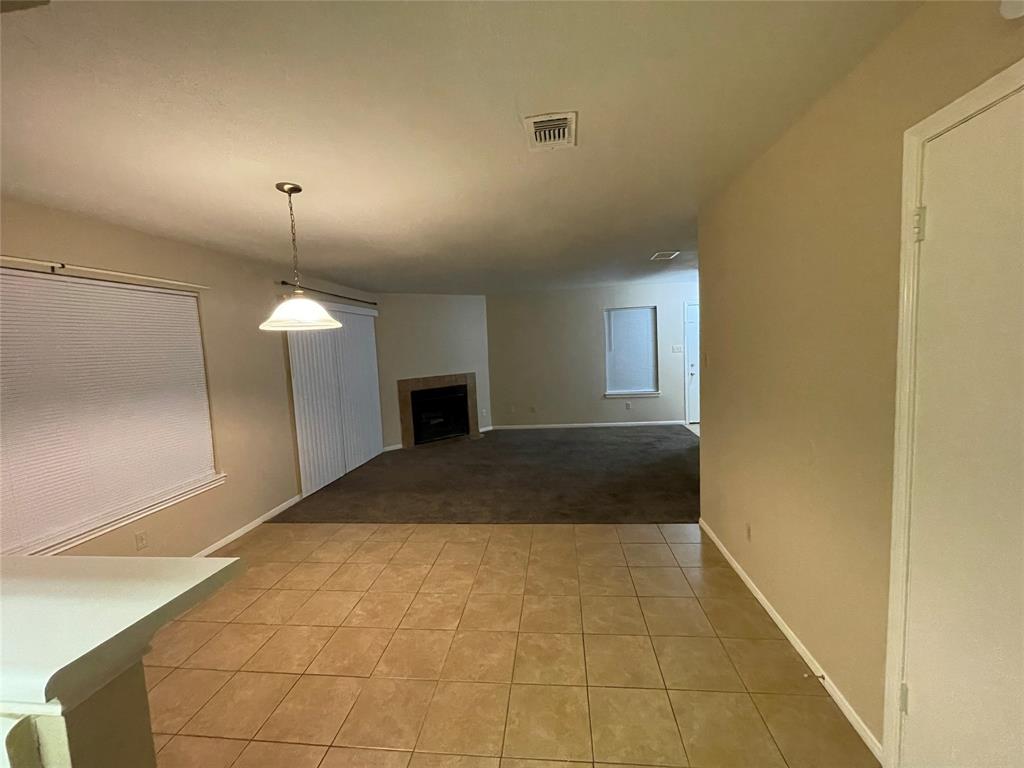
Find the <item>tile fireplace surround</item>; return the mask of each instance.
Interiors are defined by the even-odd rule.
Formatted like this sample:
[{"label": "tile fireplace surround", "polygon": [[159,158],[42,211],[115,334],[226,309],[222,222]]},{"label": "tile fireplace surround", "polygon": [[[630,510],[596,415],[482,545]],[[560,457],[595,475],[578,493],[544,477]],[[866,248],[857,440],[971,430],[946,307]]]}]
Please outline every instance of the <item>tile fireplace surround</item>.
[{"label": "tile fireplace surround", "polygon": [[414,430],[412,414],[412,392],[432,388],[465,385],[467,389],[467,403],[469,414],[469,438],[474,439],[481,437],[479,426],[475,372],[462,373],[405,379],[398,380],[397,384],[402,442],[402,448],[414,447]]}]

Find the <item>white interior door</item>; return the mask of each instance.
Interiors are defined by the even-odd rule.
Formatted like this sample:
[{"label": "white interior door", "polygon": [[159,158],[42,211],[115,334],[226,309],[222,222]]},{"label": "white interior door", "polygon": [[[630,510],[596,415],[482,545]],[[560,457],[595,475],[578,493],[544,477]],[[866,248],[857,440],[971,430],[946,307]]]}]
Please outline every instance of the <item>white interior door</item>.
[{"label": "white interior door", "polygon": [[924,142],[920,196],[925,209],[923,238],[916,259],[916,312],[900,321],[917,325],[909,341],[906,472],[905,486],[908,502],[903,663],[906,711],[897,715],[899,765],[908,768],[1008,768],[1024,765],[1024,397],[1024,94],[1019,90]]},{"label": "white interior door", "polygon": [[343,325],[338,335],[341,340],[341,362],[342,406],[344,426],[344,448],[346,471],[351,471],[382,452],[383,447],[374,317],[362,314],[331,312]]},{"label": "white interior door", "polygon": [[383,448],[374,322],[376,311],[327,305],[331,314],[343,324],[340,329],[317,331],[291,332],[288,337],[296,431],[303,497],[311,494],[379,454]]},{"label": "white interior door", "polygon": [[688,423],[700,423],[700,321],[699,304],[689,302],[685,307],[685,330],[684,334],[685,348],[686,381],[685,388],[685,401],[686,419]]}]

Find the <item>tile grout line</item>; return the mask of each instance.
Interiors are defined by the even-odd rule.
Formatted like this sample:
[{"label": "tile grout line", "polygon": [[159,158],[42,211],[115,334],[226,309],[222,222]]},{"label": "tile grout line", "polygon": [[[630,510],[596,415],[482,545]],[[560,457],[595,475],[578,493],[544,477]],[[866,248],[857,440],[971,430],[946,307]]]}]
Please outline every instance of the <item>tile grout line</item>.
[{"label": "tile grout line", "polygon": [[[360,683],[359,689],[348,710],[337,727],[331,739],[330,743],[325,750],[324,754],[318,764],[318,766],[323,764],[330,752],[340,732],[351,713],[363,691],[363,687],[366,683]],[[332,633],[331,636],[316,654],[312,658],[306,668],[308,670],[309,668],[321,654],[323,650],[337,634],[344,622],[355,608],[359,601],[356,601],[346,613],[344,617],[341,617],[339,624]],[[333,573],[335,573],[340,569],[343,564],[347,563],[349,559],[359,548],[358,546],[343,563],[339,564]],[[379,530],[379,525],[370,535]],[[327,590],[319,589],[316,591],[331,591]],[[371,582],[367,589],[372,586],[373,582]],[[379,573],[377,578],[375,576],[374,582],[379,577]],[[366,592],[365,590],[363,594],[365,596]],[[369,673],[372,675],[373,670]],[[326,579],[324,583],[326,583]],[[390,645],[390,638],[389,643]]]},{"label": "tile grout line", "polygon": [[[512,690],[515,683],[515,671],[518,653],[518,645],[521,632],[522,614],[525,601],[525,581],[524,583],[524,593],[521,597],[520,608],[519,621],[517,625],[516,636],[513,652],[513,662],[508,687],[508,694],[506,698],[506,709],[502,732],[501,744],[499,748],[498,760],[500,765],[500,761],[505,757],[505,743],[507,739],[508,729],[508,723],[510,712]],[[527,558],[532,554],[533,538],[531,532],[531,540]]]},{"label": "tile grout line", "polygon": [[[330,751],[330,749],[336,746],[337,739],[344,727],[363,694],[365,690],[366,681],[373,679],[373,674],[387,650],[393,640],[394,635],[397,631],[397,626],[392,632],[391,636],[389,639],[388,644],[381,653],[381,654],[374,663],[373,669],[371,669],[368,675],[361,680],[365,681],[361,685],[359,690],[353,700],[352,704],[339,725],[331,741],[331,744],[321,761],[321,764],[325,760]],[[380,575],[379,573],[368,586],[363,595],[368,594],[369,589]],[[409,604],[406,608],[401,619],[399,621],[399,625],[400,625],[413,601],[411,600]],[[433,700],[433,696],[436,689],[436,682],[434,682],[434,687],[431,693],[431,701]],[[416,738],[418,741],[419,735],[419,731],[418,729]],[[358,601],[349,612],[350,613],[358,603]],[[394,553],[388,561],[389,562],[394,557]],[[422,729],[422,721],[419,728]],[[412,746],[415,747],[415,739]],[[342,746],[342,748],[349,748],[351,747],[346,747]],[[384,569],[382,567],[381,572],[382,573]],[[426,716],[424,713],[424,721]],[[428,703],[428,709],[429,707],[429,702]],[[385,563],[386,568],[387,563]],[[411,749],[410,754],[411,756]]]},{"label": "tile grout line", "polygon": [[726,648],[719,637],[718,639],[725,655],[744,688],[744,692],[754,709],[782,760],[785,765],[789,767],[789,762],[777,741],[755,700],[746,681],[742,676],[731,655]]},{"label": "tile grout line", "polygon": [[[247,670],[228,670],[204,668],[189,668],[189,671],[199,671],[227,673],[233,677],[235,673],[275,675],[297,675],[301,677],[338,678],[357,680],[403,680],[427,682],[479,682],[491,684],[502,684],[502,681],[473,680],[457,678],[448,679],[419,677],[342,675],[325,673],[266,672]],[[622,689],[708,693],[746,693],[763,696],[775,696],[813,700],[823,700],[828,698],[819,694],[797,693],[783,693],[767,691],[738,691],[734,689],[706,688],[684,688],[664,685],[660,687],[654,686],[603,684],[594,687]],[[518,681],[515,685],[526,686],[579,688],[582,684],[576,683]],[[685,635],[662,635],[655,638],[714,639],[705,636]],[[469,632],[514,634],[510,631],[480,630],[466,630]],[[542,634],[554,636],[570,635],[582,637],[581,633],[531,633],[525,634]],[[645,635],[596,635],[600,637],[649,637]],[[155,731],[163,735],[174,735],[164,731]],[[451,630],[411,630],[415,631],[453,631]]]},{"label": "tile grout line", "polygon": [[[686,765],[689,766],[691,762],[685,746],[685,744],[679,723],[668,690],[663,671],[661,667],[661,661],[656,652],[651,636],[650,629],[640,598],[633,576],[632,567],[627,566],[627,571],[633,584],[634,591],[637,591],[637,602],[647,632],[646,636],[657,666],[659,674],[662,682],[665,699],[668,703],[673,722]],[[659,526],[659,533],[665,539]],[[673,559],[675,559],[674,552]]]},{"label": "tile grout line", "polygon": [[[594,728],[592,704],[590,694],[591,688],[589,678],[589,672],[587,660],[586,646],[582,612],[583,597],[581,588],[580,603],[580,624],[581,628],[580,639],[580,645],[583,656],[584,680],[586,695],[587,706],[588,726],[590,733],[591,757],[592,763],[597,761],[597,755],[596,746],[594,738]],[[577,576],[579,580],[578,548],[579,542],[577,538]],[[616,530],[616,539],[618,539],[618,535]],[[621,542],[619,548],[621,552]]]},{"label": "tile grout line", "polygon": [[[181,729],[185,727],[198,712],[209,703],[216,694],[219,693],[222,688],[227,685],[233,677],[233,673],[222,683],[205,699],[188,718],[176,729],[172,735],[174,737],[181,734]],[[184,669],[180,667],[176,667],[175,670]],[[165,682],[161,679],[161,683]],[[158,686],[154,686],[154,689]],[[169,735],[164,733],[163,735]],[[171,675],[166,676],[170,677]],[[147,697],[148,700],[148,694]],[[152,725],[151,728],[152,731]]]},{"label": "tile grout line", "polygon": [[[783,753],[781,748],[752,696],[747,683],[740,673],[734,660],[722,641],[721,634],[707,616],[703,606],[698,596],[698,605],[715,634],[716,639],[730,665],[744,689],[745,694],[757,713],[759,718],[783,762],[788,768],[789,762]],[[689,584],[689,580],[684,569],[684,576]]]},{"label": "tile grout line", "polygon": [[[242,663],[236,670],[209,670],[212,671],[241,671],[248,662],[268,643],[276,636],[280,626],[268,625],[254,625],[229,623],[208,641],[201,646],[192,654],[184,660],[183,664],[187,663],[191,658],[215,639],[221,634],[230,626],[263,626],[272,627],[273,631]],[[186,667],[182,666],[181,668],[194,669],[207,669],[204,667]]]},{"label": "tile grout line", "polygon": [[[220,688],[202,705],[190,716],[182,728],[186,727],[212,700],[212,699],[231,683],[238,675],[242,674],[243,670],[235,670]],[[280,700],[274,706],[270,713],[262,720],[256,730],[257,733],[269,718],[298,681],[299,675],[294,675],[295,679]],[[182,734],[180,728],[177,735],[213,738],[235,738],[233,737],[220,737],[208,736],[201,734]],[[246,674],[274,674],[286,675],[290,673],[260,673],[252,672]],[[252,741],[252,737],[242,737],[238,740]]]},{"label": "tile grout line", "polygon": [[[439,678],[442,675],[456,637],[458,630],[458,624],[461,623],[461,614],[454,630],[424,630],[427,631],[449,631],[452,633],[450,641],[441,662],[439,672],[438,671]],[[399,627],[396,632],[401,628],[401,623],[404,622],[405,618],[408,614],[409,609],[411,608],[417,597],[414,597],[402,618],[402,622],[400,622]],[[443,551],[443,544],[431,562],[430,568],[433,568],[434,564],[442,551]],[[416,596],[423,594],[430,594],[428,593],[421,593],[417,588]],[[431,702],[428,702],[428,712],[430,703],[433,701],[433,694],[431,697]],[[426,577],[424,577],[424,581],[420,583],[420,588],[425,581]],[[413,631],[412,628],[406,628],[407,631]],[[465,603],[463,606],[463,613],[465,609]],[[414,748],[415,750],[416,743],[414,743]],[[417,734],[417,743],[419,738]],[[440,679],[436,682],[440,683]],[[425,721],[425,716],[424,717],[424,723]],[[435,690],[436,692],[436,685]]]},{"label": "tile grout line", "polygon": [[[420,742],[422,735],[424,729],[432,707],[437,694],[437,691],[440,686],[441,680],[433,681],[433,686],[430,698],[424,710],[423,716],[416,733],[415,737],[412,741],[413,746],[410,752],[410,763],[412,756]],[[475,581],[483,560],[483,554],[477,564],[472,581],[470,585],[469,591],[466,596],[466,601],[463,605],[463,609],[458,622],[452,636],[452,641],[445,655],[445,662],[451,648],[451,644],[454,644],[456,634],[460,625],[467,606],[469,597],[472,593],[472,587]],[[446,540],[442,545],[434,562],[434,566],[444,550],[450,542]],[[484,553],[491,538],[489,533],[484,542]],[[443,663],[442,668],[438,675],[443,674]],[[404,613],[403,618],[404,621]]]},{"label": "tile grout line", "polygon": [[[334,632],[332,632],[331,636],[310,660],[306,665],[304,671],[300,674],[300,678],[307,673],[308,670],[319,656],[323,649],[335,636],[342,626],[344,626],[344,622],[352,612],[358,604],[359,600],[346,612],[345,616],[341,618],[341,624],[334,628]],[[329,744],[321,761],[326,758],[327,754],[344,725],[355,706],[358,700],[362,693],[364,684],[361,684],[359,690],[348,711],[345,716],[339,724],[334,734],[331,739],[330,746]],[[277,706],[260,727],[260,730],[273,715],[281,705],[282,702],[283,704],[284,698]],[[369,590],[376,581],[380,576],[379,573],[378,576],[374,578],[373,582],[368,585],[367,590],[362,593],[364,598],[369,592]],[[370,675],[364,679],[368,679],[373,676],[373,672],[376,669],[376,664],[375,664],[374,670],[371,670]],[[394,631],[393,630],[392,635],[389,639],[388,648],[394,636]],[[324,591],[331,591],[329,590],[323,590],[319,588],[314,591],[314,593]],[[391,560],[395,556],[393,555],[385,564],[385,569],[388,562],[389,564]],[[342,563],[335,568],[335,572],[341,568]],[[385,648],[384,652],[382,652],[381,656],[382,658],[387,649]],[[381,573],[383,573],[384,568],[382,568]],[[296,614],[301,607],[296,610]],[[298,683],[298,679],[295,684],[296,686]],[[327,580],[325,578],[324,582],[325,584]],[[256,733],[259,734],[259,728]],[[377,663],[379,665],[379,660],[378,658]],[[312,596],[308,599],[312,600]],[[358,551],[359,547],[355,550]],[[369,542],[369,539],[365,540]],[[348,561],[346,558],[346,564]],[[406,609],[408,611],[408,605]],[[374,533],[377,531],[375,529]],[[371,537],[373,534],[371,532]],[[401,548],[399,546],[399,551]],[[362,599],[360,597],[360,602]],[[291,687],[294,688],[294,685]],[[323,586],[321,583],[321,587]],[[289,694],[291,690],[290,688]],[[354,554],[355,552],[351,553]],[[403,617],[404,619],[404,612]],[[404,546],[404,540],[403,543]],[[411,600],[410,603],[411,606]],[[302,604],[305,605],[305,603]]]},{"label": "tile grout line", "polygon": [[[281,704],[295,687],[301,678],[301,674],[296,676],[292,683],[271,710],[255,729],[252,736],[248,738],[248,743],[251,744],[255,737],[267,722],[273,715]],[[243,753],[248,747],[248,745],[243,749]],[[239,759],[242,757],[240,753]]]},{"label": "tile grout line", "polygon": [[666,690],[666,697],[668,701],[671,714],[676,727],[676,731],[679,737],[680,743],[687,766],[691,766],[691,759],[686,749],[685,742],[682,734],[682,730],[679,724],[679,719],[676,714],[672,700],[672,698]]}]

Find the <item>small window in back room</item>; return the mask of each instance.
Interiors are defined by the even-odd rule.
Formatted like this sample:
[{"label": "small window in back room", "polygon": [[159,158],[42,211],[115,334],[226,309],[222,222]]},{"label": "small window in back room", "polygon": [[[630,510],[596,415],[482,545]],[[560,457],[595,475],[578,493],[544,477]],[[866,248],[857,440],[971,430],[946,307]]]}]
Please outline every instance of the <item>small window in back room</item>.
[{"label": "small window in back room", "polygon": [[658,392],[657,328],[657,313],[655,307],[630,307],[605,309],[606,362],[606,395],[650,394]]}]

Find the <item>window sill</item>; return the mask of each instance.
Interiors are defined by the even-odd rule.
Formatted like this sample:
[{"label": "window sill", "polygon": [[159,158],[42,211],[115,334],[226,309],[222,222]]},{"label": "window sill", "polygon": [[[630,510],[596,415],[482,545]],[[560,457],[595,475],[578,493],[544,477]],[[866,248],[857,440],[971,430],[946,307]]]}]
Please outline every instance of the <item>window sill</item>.
[{"label": "window sill", "polygon": [[218,473],[194,486],[186,488],[143,508],[125,514],[113,520],[109,520],[95,526],[82,529],[54,534],[52,538],[37,541],[9,554],[49,555],[58,553],[137,520],[219,486],[226,482],[227,476],[223,473]]},{"label": "window sill", "polygon": [[632,398],[643,398],[647,397],[652,398],[661,396],[661,391],[643,391],[639,392],[607,392],[602,396],[607,399]]}]

